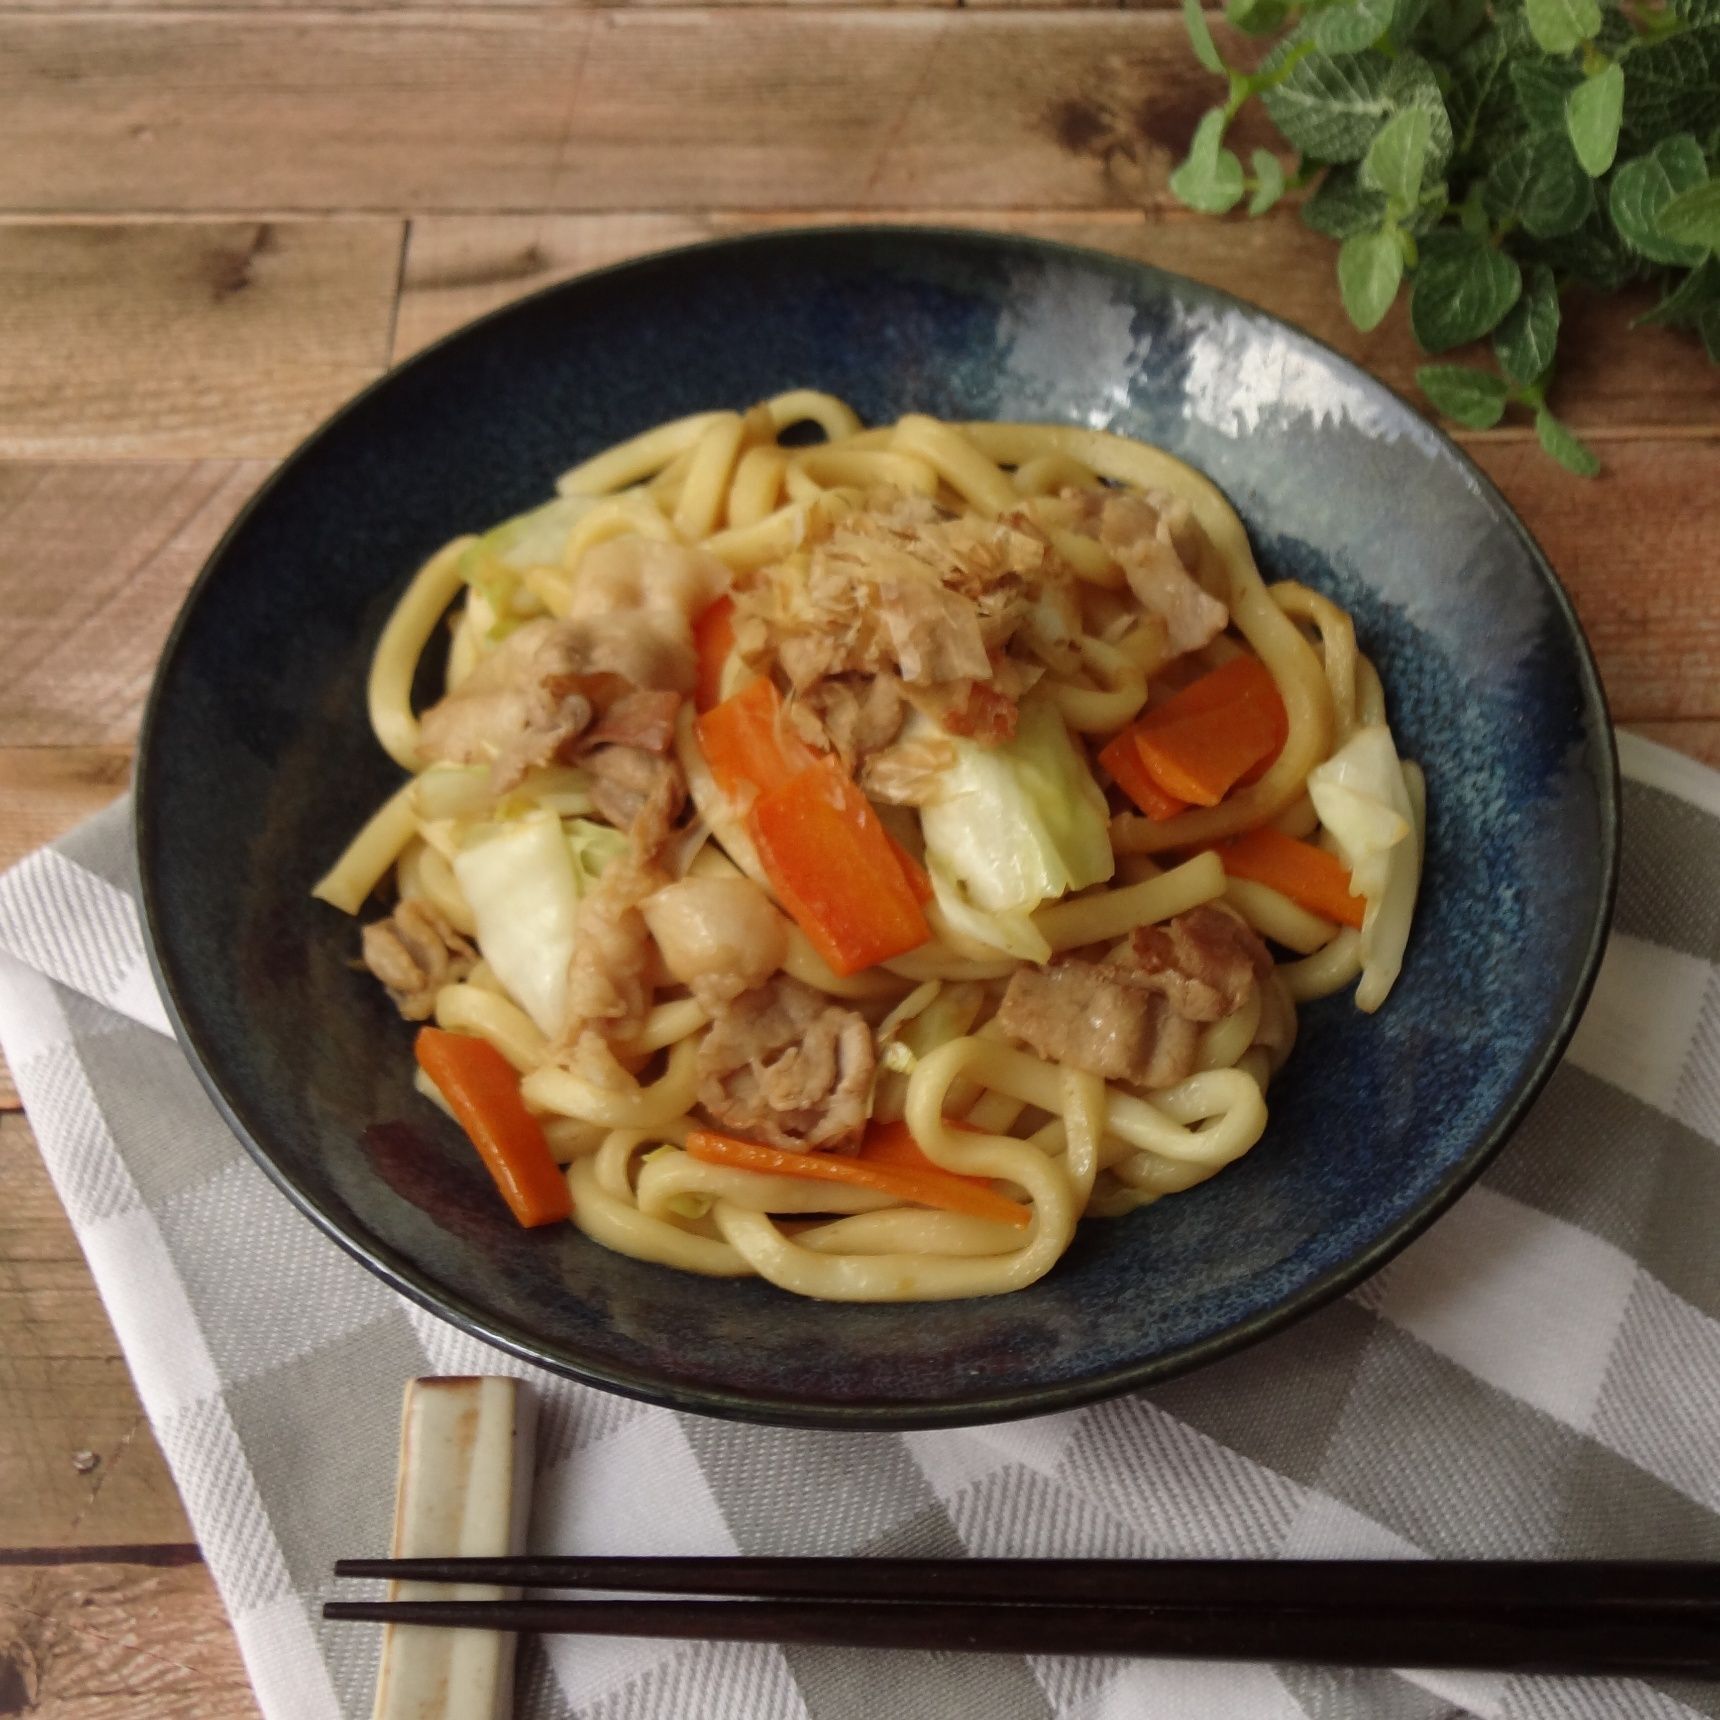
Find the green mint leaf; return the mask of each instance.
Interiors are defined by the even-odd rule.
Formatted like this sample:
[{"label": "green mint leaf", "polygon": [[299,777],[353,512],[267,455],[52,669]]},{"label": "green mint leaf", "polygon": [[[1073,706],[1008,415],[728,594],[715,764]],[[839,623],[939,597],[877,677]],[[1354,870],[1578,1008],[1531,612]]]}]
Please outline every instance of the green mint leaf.
[{"label": "green mint leaf", "polygon": [[1571,51],[1596,34],[1601,29],[1602,15],[1599,0],[1525,0],[1524,9],[1530,29],[1537,44],[1548,54],[1561,55]]},{"label": "green mint leaf", "polygon": [[1561,319],[1560,303],[1553,270],[1545,264],[1536,264],[1529,269],[1521,297],[1493,333],[1493,350],[1510,381],[1525,387],[1541,381],[1553,363]]},{"label": "green mint leaf", "polygon": [[1537,176],[1521,206],[1523,223],[1528,232],[1540,238],[1555,238],[1578,231],[1595,211],[1597,204],[1594,183],[1585,173],[1567,139],[1548,140],[1547,148],[1536,152]]},{"label": "green mint leaf", "polygon": [[1443,173],[1452,156],[1454,144],[1453,128],[1442,94],[1438,77],[1431,65],[1419,54],[1407,51],[1398,55],[1391,65],[1382,93],[1394,111],[1420,110],[1430,119],[1425,176],[1434,177]]},{"label": "green mint leaf", "polygon": [[1266,150],[1257,148],[1252,153],[1250,161],[1257,187],[1248,205],[1248,213],[1252,216],[1259,216],[1275,205],[1282,196],[1285,189],[1285,175],[1281,164],[1276,157]]},{"label": "green mint leaf", "polygon": [[1616,156],[1622,119],[1625,78],[1624,67],[1614,61],[1595,77],[1587,79],[1569,94],[1565,109],[1566,127],[1580,164],[1593,177],[1600,177],[1610,169]]},{"label": "green mint leaf", "polygon": [[1416,371],[1416,381],[1424,394],[1439,412],[1470,428],[1481,429],[1491,428],[1502,419],[1508,396],[1508,387],[1503,379],[1488,372],[1462,365],[1426,365]]},{"label": "green mint leaf", "polygon": [[1386,211],[1386,200],[1383,194],[1359,185],[1355,168],[1344,166],[1327,169],[1316,191],[1302,204],[1301,217],[1306,226],[1339,242],[1359,233],[1376,231],[1382,224]]},{"label": "green mint leaf", "polygon": [[1513,92],[1509,76],[1510,63],[1505,30],[1496,27],[1487,29],[1459,51],[1451,63],[1445,101],[1456,138],[1456,153],[1466,156],[1479,136],[1496,136],[1509,125],[1514,109]]},{"label": "green mint leaf", "polygon": [[1522,261],[1546,263],[1560,279],[1579,281],[1606,294],[1643,274],[1646,264],[1626,247],[1609,220],[1599,208],[1574,232],[1548,240],[1526,239],[1520,249]]},{"label": "green mint leaf", "polygon": [[1484,185],[1484,199],[1490,213],[1500,222],[1516,217],[1531,234],[1543,238],[1558,237],[1580,228],[1595,208],[1594,184],[1582,168],[1568,138],[1561,134],[1535,133],[1521,139],[1496,159]]},{"label": "green mint leaf", "polygon": [[1226,66],[1213,40],[1200,0],[1182,0],[1182,12],[1189,39],[1197,61],[1207,70],[1220,75],[1225,74]]},{"label": "green mint leaf", "polygon": [[1568,470],[1580,477],[1591,478],[1601,470],[1599,458],[1579,438],[1543,406],[1537,410],[1535,422],[1538,439],[1543,450]]},{"label": "green mint leaf", "polygon": [[1211,109],[1204,115],[1198,126],[1187,158],[1169,178],[1170,190],[1187,206],[1205,213],[1222,214],[1235,206],[1244,194],[1244,177],[1240,161],[1234,153],[1221,147],[1227,116],[1219,109]]},{"label": "green mint leaf", "polygon": [[1359,161],[1392,108],[1383,93],[1391,64],[1381,55],[1369,53],[1338,57],[1315,51],[1298,61],[1283,82],[1264,92],[1262,99],[1270,117],[1291,145],[1307,156],[1322,162]]},{"label": "green mint leaf", "polygon": [[1720,178],[1714,178],[1677,195],[1661,209],[1656,223],[1660,234],[1675,243],[1698,247],[1710,252],[1720,251]]},{"label": "green mint leaf", "polygon": [[1668,0],[1668,12],[1688,23],[1695,25],[1720,22],[1720,0]]},{"label": "green mint leaf", "polygon": [[1431,123],[1428,113],[1424,108],[1410,107],[1395,115],[1377,134],[1361,164],[1359,177],[1362,184],[1396,199],[1406,207],[1414,205],[1419,198],[1428,151]]},{"label": "green mint leaf", "polygon": [[1624,105],[1623,136],[1626,147],[1634,154],[1648,153],[1664,136],[1687,131],[1699,139],[1709,137],[1720,124],[1720,24],[1710,24],[1642,44],[1630,53]]},{"label": "green mint leaf", "polygon": [[1313,37],[1319,47],[1330,54],[1354,54],[1370,48],[1379,42],[1393,22],[1394,0],[1339,0],[1314,15]]},{"label": "green mint leaf", "polygon": [[1700,245],[1678,242],[1662,233],[1659,224],[1660,214],[1676,197],[1705,183],[1707,170],[1702,150],[1694,138],[1685,133],[1664,138],[1650,155],[1620,165],[1610,181],[1609,209],[1618,232],[1633,249],[1654,262],[1693,265],[1701,261],[1704,251]]},{"label": "green mint leaf", "polygon": [[1337,266],[1342,301],[1354,325],[1365,333],[1378,325],[1392,305],[1404,270],[1403,252],[1396,236],[1390,233],[1363,233],[1346,239],[1340,249]]},{"label": "green mint leaf", "polygon": [[1261,36],[1275,33],[1282,26],[1290,11],[1289,0],[1226,0],[1225,17],[1235,28],[1250,36]]},{"label": "green mint leaf", "polygon": [[1509,75],[1521,115],[1531,131],[1565,132],[1567,103],[1571,93],[1584,82],[1583,75],[1576,65],[1537,58],[1515,62],[1510,66]]},{"label": "green mint leaf", "polygon": [[1705,318],[1720,315],[1720,261],[1711,255],[1691,272],[1652,310],[1635,319],[1635,324],[1658,324],[1672,326],[1701,326]]},{"label": "green mint leaf", "polygon": [[1413,282],[1410,307],[1412,329],[1422,348],[1431,353],[1439,353],[1490,333],[1513,307],[1522,291],[1521,272],[1516,262],[1478,237],[1465,233],[1442,232],[1429,236]]}]

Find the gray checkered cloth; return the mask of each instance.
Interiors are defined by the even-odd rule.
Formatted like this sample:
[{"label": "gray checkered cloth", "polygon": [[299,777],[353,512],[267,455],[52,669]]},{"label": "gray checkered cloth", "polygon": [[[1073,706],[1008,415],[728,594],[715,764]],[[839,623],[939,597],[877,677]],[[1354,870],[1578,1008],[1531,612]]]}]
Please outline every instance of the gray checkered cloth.
[{"label": "gray checkered cloth", "polygon": [[[117,807],[0,878],[0,1038],[226,1605],[268,1720],[368,1715],[376,1633],[319,1622],[333,1559],[388,1544],[401,1384],[425,1372],[512,1372],[533,1380],[543,1403],[533,1542],[561,1552],[1163,1556],[1720,1556],[1720,776],[1627,736],[1626,840],[1618,919],[1595,996],[1572,1051],[1509,1151],[1447,1217],[1359,1291],[1264,1344],[1161,1389],[1044,1419],[964,1431],[861,1436],[741,1427],[641,1406],[516,1365],[396,1296],[293,1212],[231,1138],[167,1032],[140,941],[127,807]],[[943,1655],[562,1639],[526,1651],[521,1716],[618,1720],[950,1720],[1421,1720],[1720,1715],[1720,1687],[1479,1675]]]}]

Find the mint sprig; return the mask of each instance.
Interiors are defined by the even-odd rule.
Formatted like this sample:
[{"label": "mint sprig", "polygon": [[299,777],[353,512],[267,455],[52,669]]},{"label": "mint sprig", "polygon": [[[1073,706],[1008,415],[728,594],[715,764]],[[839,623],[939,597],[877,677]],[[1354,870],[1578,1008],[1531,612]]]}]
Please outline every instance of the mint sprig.
[{"label": "mint sprig", "polygon": [[1524,11],[1535,42],[1544,53],[1555,56],[1566,54],[1592,39],[1600,32],[1602,13],[1598,0],[1524,0]]},{"label": "mint sprig", "polygon": [[[1720,0],[1315,0],[1223,0],[1226,23],[1260,43],[1246,67],[1228,61],[1200,0],[1181,0],[1198,62],[1227,81],[1227,99],[1204,116],[1170,184],[1177,197],[1203,212],[1260,214],[1303,187],[1302,220],[1337,243],[1338,292],[1358,328],[1376,328],[1407,287],[1411,329],[1426,352],[1439,355],[1488,339],[1498,370],[1449,361],[1422,367],[1417,380],[1431,405],[1466,427],[1492,428],[1514,410],[1528,417],[1548,455],[1585,477],[1600,469],[1595,456],[1550,409],[1565,293],[1579,287],[1610,294],[1635,281],[1658,286],[1658,304],[1639,319],[1685,329],[1720,363]],[[1258,99],[1297,159],[1289,171],[1271,150],[1254,149],[1247,168],[1224,141],[1237,112]]]},{"label": "mint sprig", "polygon": [[1490,372],[1462,365],[1427,365],[1417,371],[1417,381],[1423,392],[1439,411],[1461,424],[1476,429],[1488,429],[1499,423],[1505,413],[1510,391],[1504,379]]},{"label": "mint sprig", "polygon": [[1492,347],[1506,378],[1523,388],[1542,384],[1551,372],[1561,320],[1561,307],[1553,270],[1545,264],[1534,264],[1526,277],[1519,300],[1492,333]]},{"label": "mint sprig", "polygon": [[1612,166],[1617,153],[1623,112],[1624,70],[1618,62],[1609,62],[1570,91],[1565,104],[1565,125],[1581,166],[1591,177],[1602,177]]},{"label": "mint sprig", "polygon": [[1337,261],[1341,297],[1347,312],[1359,330],[1368,331],[1380,324],[1394,302],[1404,271],[1404,255],[1399,239],[1387,232],[1359,233],[1343,241]]}]

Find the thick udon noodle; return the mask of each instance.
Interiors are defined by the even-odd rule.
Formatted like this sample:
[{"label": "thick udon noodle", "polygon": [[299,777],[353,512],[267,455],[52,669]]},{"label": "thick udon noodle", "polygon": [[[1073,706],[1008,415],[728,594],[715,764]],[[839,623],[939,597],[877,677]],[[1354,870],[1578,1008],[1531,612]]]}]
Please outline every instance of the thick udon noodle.
[{"label": "thick udon noodle", "polygon": [[[1204,1181],[1253,1147],[1266,1127],[1265,1089],[1293,1034],[1296,1004],[1336,992],[1358,978],[1362,940],[1262,885],[1229,879],[1209,844],[1267,822],[1300,837],[1317,832],[1306,778],[1361,723],[1385,721],[1381,687],[1342,609],[1301,585],[1264,583],[1238,517],[1214,484],[1165,452],[1102,430],[1009,423],[946,424],[919,416],[871,430],[833,397],[799,390],[742,413],[706,412],[665,424],[582,463],[559,481],[561,494],[591,497],[557,566],[530,570],[519,597],[525,613],[558,613],[585,550],[625,533],[702,546],[740,574],[793,552],[813,510],[846,508],[881,485],[994,519],[1075,484],[1165,492],[1184,501],[1202,529],[1198,582],[1229,609],[1231,627],[1205,653],[1212,664],[1245,645],[1273,676],[1289,723],[1278,758],[1252,785],[1158,823],[1125,811],[1111,820],[1118,872],[1109,885],[1039,908],[1033,922],[1054,951],[1099,945],[1204,903],[1222,902],[1288,952],[1245,1009],[1204,1029],[1195,1074],[1151,1095],[1013,1047],[991,1021],[999,982],[1019,965],[935,922],[933,942],[876,969],[840,979],[793,930],[785,971],[834,998],[890,1009],[879,1036],[912,1047],[911,1068],[880,1063],[874,1113],[903,1117],[926,1156],[945,1171],[992,1180],[1032,1210],[1025,1232],[989,1219],[901,1204],[876,1192],[705,1163],[680,1149],[695,1117],[697,1044],[710,1018],[690,996],[657,1003],[627,1050],[641,1067],[625,1087],[604,1086],[556,1063],[546,1036],[482,964],[434,997],[437,1025],[489,1041],[514,1067],[571,1184],[574,1224],[603,1246],[641,1260],[712,1276],[758,1275],[791,1292],[840,1301],[966,1298],[1023,1288],[1053,1267],[1084,1216],[1116,1216]],[[1149,671],[1106,638],[1103,626],[1132,603],[1112,558],[1047,511],[1046,536],[1078,577],[1093,628],[1079,643],[1084,676],[1042,683],[1075,732],[1106,733],[1127,724],[1147,703]],[[392,873],[401,896],[427,899],[457,931],[474,928],[446,852],[446,820],[426,815],[410,780],[375,813],[316,891],[350,914]],[[430,558],[402,596],[379,638],[367,692],[376,740],[409,772],[421,769],[410,693],[421,657],[461,590],[462,537]],[[713,838],[693,870],[766,878],[738,820],[720,817],[709,773],[684,730],[679,755]],[[474,595],[455,616],[447,679],[456,686],[482,654],[486,617]],[[1420,772],[1406,764],[1418,862],[1424,816]],[[785,446],[779,432],[810,423],[825,440]],[[1276,1025],[1272,1052],[1256,1041],[1263,1021]],[[1196,851],[1164,871],[1151,856]]]}]

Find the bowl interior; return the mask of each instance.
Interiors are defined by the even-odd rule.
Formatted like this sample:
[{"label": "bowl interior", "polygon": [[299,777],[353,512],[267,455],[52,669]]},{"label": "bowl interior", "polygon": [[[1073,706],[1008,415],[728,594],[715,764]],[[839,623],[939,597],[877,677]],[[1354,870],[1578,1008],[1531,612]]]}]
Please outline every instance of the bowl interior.
[{"label": "bowl interior", "polygon": [[[1567,604],[1518,522],[1460,454],[1383,388],[1307,337],[1221,293],[1094,254],[988,236],[876,230],[770,236],[666,255],[579,280],[497,313],[405,366],[353,404],[285,466],[223,543],[183,614],[157,682],[139,772],[139,836],[147,912],[163,986],[194,1059],[242,1138],[305,1210],[402,1289],[509,1348],[596,1383],[716,1413],[855,1425],[958,1422],[1051,1408],[1166,1374],[1270,1329],[1375,1266],[1455,1194],[1496,1146],[1561,1047],[1592,974],[1609,901],[1616,827],[1611,740],[1592,666]],[[363,676],[375,634],[410,571],[445,539],[530,506],[578,458],[667,417],[806,385],[836,391],[872,422],[915,409],[953,418],[1049,419],[1111,428],[1161,444],[1212,475],[1244,516],[1267,577],[1297,577],[1347,605],[1384,679],[1400,747],[1426,767],[1431,811],[1426,883],[1403,980],[1375,1018],[1340,997],[1303,1010],[1301,1043],[1274,1089],[1264,1142],[1214,1181],[1120,1221],[1090,1223],[1056,1272],[1026,1293],[975,1302],[852,1307],[805,1303],[757,1282],[711,1283],[609,1254],[571,1230],[520,1232],[454,1128],[411,1091],[410,1032],[353,960],[354,924],[308,897],[308,887],[398,778],[364,721]]]}]

